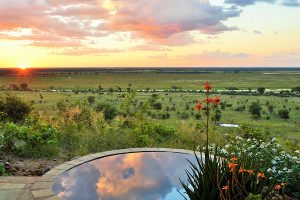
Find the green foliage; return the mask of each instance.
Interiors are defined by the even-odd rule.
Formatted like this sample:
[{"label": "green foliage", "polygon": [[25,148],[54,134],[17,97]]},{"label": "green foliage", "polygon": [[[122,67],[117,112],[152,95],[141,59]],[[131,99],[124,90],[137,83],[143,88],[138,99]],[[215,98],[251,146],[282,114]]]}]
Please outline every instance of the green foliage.
[{"label": "green foliage", "polygon": [[0,94],[0,120],[4,121],[19,122],[24,121],[27,116],[28,116],[32,109],[31,105],[30,105],[15,95],[11,93]]},{"label": "green foliage", "polygon": [[161,110],[162,108],[162,104],[160,102],[156,102],[152,104],[152,108],[156,110]]},{"label": "green foliage", "polygon": [[221,119],[221,114],[222,114],[220,110],[216,110],[214,114],[213,115],[211,120],[214,121],[220,121]]},{"label": "green foliage", "polygon": [[296,86],[298,87],[293,87],[292,90],[292,92],[296,93],[300,93],[300,86]]},{"label": "green foliage", "polygon": [[6,171],[5,168],[4,164],[0,162],[0,176],[4,175]]},{"label": "green foliage", "polygon": [[262,111],[261,105],[257,102],[252,102],[249,108],[249,111],[254,119],[260,118],[261,116],[261,109]]},{"label": "green foliage", "polygon": [[57,139],[58,131],[50,125],[42,123],[21,125],[12,122],[8,122],[0,126],[0,135],[3,135],[3,150],[9,152],[14,151],[26,156],[34,157],[38,157],[50,155],[55,155],[56,152],[44,151],[45,154],[40,154],[40,150],[47,147],[49,145],[54,145],[57,143]]},{"label": "green foliage", "polygon": [[260,194],[255,195],[251,193],[250,193],[248,197],[245,198],[245,200],[262,200],[262,195]]},{"label": "green foliage", "polygon": [[289,115],[289,110],[285,109],[280,109],[278,112],[278,116],[283,119],[289,119],[290,118]]},{"label": "green foliage", "polygon": [[[275,138],[270,139],[266,141],[265,140],[252,138],[244,139],[238,136],[234,138],[227,134],[227,143],[224,149],[221,150],[223,156],[235,156],[243,161],[251,160],[252,165],[255,166],[255,170],[265,173],[267,178],[278,184],[284,182],[282,183],[287,183],[286,188],[291,188],[285,192],[287,192],[292,195],[297,195],[300,191],[298,183],[300,182],[300,176],[298,176],[300,167],[300,160],[299,156],[300,154],[299,150],[295,151],[293,155],[286,153],[277,142]],[[214,149],[213,145],[211,148]]]},{"label": "green foliage", "polygon": [[87,99],[90,105],[94,104],[95,102],[95,96],[88,96]]},{"label": "green foliage", "polygon": [[268,110],[270,114],[272,114],[274,110],[274,106],[270,104],[268,106]]},{"label": "green foliage", "polygon": [[103,112],[104,114],[104,116],[106,120],[110,120],[114,119],[117,115],[117,109],[110,104],[104,103],[99,103],[95,108],[96,111],[99,112]]},{"label": "green foliage", "polygon": [[264,94],[265,90],[265,88],[264,87],[261,87],[257,88],[257,90],[260,94]]},{"label": "green foliage", "polygon": [[181,182],[184,189],[190,200],[214,200],[219,199],[220,195],[220,188],[219,190],[220,185],[226,185],[225,179],[222,179],[222,181],[219,181],[219,177],[224,177],[226,170],[226,165],[223,159],[219,157],[215,156],[209,156],[209,160],[203,160],[202,155],[199,156],[195,154],[196,164],[189,161],[190,165],[190,170],[185,170],[188,178],[188,183]]},{"label": "green foliage", "polygon": [[[251,194],[255,194],[257,198],[260,196],[264,199],[269,196],[269,195],[274,189],[275,184],[271,181],[265,178],[260,178],[256,172],[249,170],[253,168],[252,159],[246,160],[246,159],[234,161],[231,156],[226,158],[216,155],[221,155],[221,151],[216,147],[213,148],[215,149],[211,151],[211,155],[209,155],[208,160],[206,160],[200,156],[195,155],[196,159],[196,164],[189,161],[190,165],[190,170],[186,170],[188,178],[188,184],[181,182],[190,200],[215,200],[219,199],[226,200],[238,200],[247,198]],[[245,170],[242,173],[239,169]]]}]

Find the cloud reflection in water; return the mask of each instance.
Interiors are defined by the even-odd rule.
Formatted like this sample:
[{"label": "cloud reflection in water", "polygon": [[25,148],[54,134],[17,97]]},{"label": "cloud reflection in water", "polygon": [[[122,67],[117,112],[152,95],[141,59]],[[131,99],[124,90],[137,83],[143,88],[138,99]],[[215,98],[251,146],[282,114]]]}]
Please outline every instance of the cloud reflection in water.
[{"label": "cloud reflection in water", "polygon": [[185,169],[188,169],[188,163],[186,160],[194,161],[194,156],[185,154],[165,152],[146,152],[142,153],[132,153],[110,156],[86,163],[75,168],[63,174],[55,183],[52,188],[54,193],[65,199],[74,200],[124,200],[166,200],[183,199],[183,197],[176,191],[182,189],[180,184],[179,179],[186,180]]}]

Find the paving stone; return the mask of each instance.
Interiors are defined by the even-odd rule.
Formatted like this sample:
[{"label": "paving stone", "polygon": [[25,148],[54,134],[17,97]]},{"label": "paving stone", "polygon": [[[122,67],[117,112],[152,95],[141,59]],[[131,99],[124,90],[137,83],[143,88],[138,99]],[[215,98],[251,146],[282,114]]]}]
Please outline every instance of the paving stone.
[{"label": "paving stone", "polygon": [[45,200],[61,200],[63,199],[57,196],[52,196],[44,199]]},{"label": "paving stone", "polygon": [[18,198],[18,200],[34,200],[34,199],[30,190],[28,189],[26,189]]},{"label": "paving stone", "polygon": [[31,191],[34,198],[50,197],[50,196],[54,195],[50,188],[49,189],[45,189],[39,190]]},{"label": "paving stone", "polygon": [[100,158],[106,156],[104,154],[100,152],[100,153],[91,154],[91,156],[95,157],[96,158]]},{"label": "paving stone", "polygon": [[56,181],[54,180],[58,177],[57,176],[47,175],[42,175],[44,176],[40,177],[39,181],[44,182],[51,182]]},{"label": "paving stone", "polygon": [[50,170],[50,171],[46,173],[46,175],[57,176],[61,174],[66,170],[63,169],[54,169]]},{"label": "paving stone", "polygon": [[25,188],[24,186],[25,189],[30,189],[33,185],[34,184],[25,184]]},{"label": "paving stone", "polygon": [[27,184],[29,183],[33,183],[39,179],[41,177],[32,177],[16,176],[0,176],[0,183],[23,183]]},{"label": "paving stone", "polygon": [[25,184],[19,183],[0,183],[0,190],[4,190],[17,189],[23,189],[25,186]]},{"label": "paving stone", "polygon": [[73,160],[65,163],[69,164],[74,165],[74,166],[79,165],[83,163],[84,163],[84,162],[78,159],[74,159],[76,160]]},{"label": "paving stone", "polygon": [[77,159],[80,160],[84,162],[87,162],[95,159],[99,157],[95,156],[95,154],[89,154],[91,155],[87,155],[79,158]]},{"label": "paving stone", "polygon": [[22,194],[23,189],[17,189],[1,190],[0,188],[0,199],[3,200],[17,200],[20,194],[21,192]]},{"label": "paving stone", "polygon": [[73,167],[75,166],[70,164],[65,163],[63,164],[62,164],[54,168],[54,169],[61,170],[68,170],[72,168]]},{"label": "paving stone", "polygon": [[31,191],[43,189],[51,188],[51,187],[53,183],[51,182],[37,182],[34,184],[33,185],[31,188]]}]

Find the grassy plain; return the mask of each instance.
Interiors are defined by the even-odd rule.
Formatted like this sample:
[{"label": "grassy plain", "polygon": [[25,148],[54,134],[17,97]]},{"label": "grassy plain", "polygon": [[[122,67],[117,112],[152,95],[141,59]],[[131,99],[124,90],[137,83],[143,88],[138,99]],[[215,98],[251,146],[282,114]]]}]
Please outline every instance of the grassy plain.
[{"label": "grassy plain", "polygon": [[146,72],[134,73],[104,73],[100,74],[90,73],[92,74],[84,73],[61,73],[45,75],[21,76],[0,76],[0,86],[4,87],[9,84],[18,84],[28,82],[31,89],[49,89],[49,87],[68,89],[95,89],[100,85],[104,88],[108,88],[118,86],[122,88],[128,87],[129,82],[131,84],[133,89],[143,89],[147,88],[156,89],[169,89],[173,86],[177,86],[186,89],[199,89],[205,81],[211,81],[216,89],[225,89],[229,87],[236,87],[240,89],[246,89],[251,88],[255,89],[259,87],[265,87],[271,89],[289,89],[300,83],[300,70],[296,71],[256,71],[233,73],[225,73],[221,71],[206,73],[150,73]]},{"label": "grassy plain", "polygon": [[[137,73],[71,74],[64,73],[60,74],[27,76],[0,76],[0,84],[4,87],[10,84],[28,83],[30,88],[36,90],[49,89],[50,87],[56,89],[81,89],[85,90],[89,89],[96,90],[100,84],[106,90],[118,86],[124,89],[128,87],[128,84],[132,84],[131,88],[140,90],[148,88],[153,89],[171,89],[172,85],[184,89],[201,89],[204,82],[208,80],[212,82],[215,89],[225,89],[229,87],[235,87],[241,89],[264,87],[268,89],[288,89],[300,85],[300,72],[282,71],[270,72],[266,71],[231,73],[220,72],[191,74],[185,73]],[[292,143],[300,145],[300,97],[289,97],[238,95],[221,95],[221,100],[233,105],[222,110],[222,117],[220,121],[226,123],[247,124],[267,130],[273,135],[281,138],[282,143],[288,145]],[[149,117],[168,112],[171,118],[163,119],[153,118],[159,122],[177,128],[187,128],[192,124],[196,123],[194,107],[195,100],[204,98],[203,94],[189,93],[182,93],[160,92],[157,102],[162,103],[162,111],[151,110]],[[75,94],[74,92],[59,92],[25,91],[23,92],[15,92],[20,96],[29,101],[33,102],[36,111],[41,111],[50,116],[56,116],[56,106],[59,101],[64,101],[70,103],[78,101],[87,102],[87,96],[95,96],[96,100],[95,105],[99,102],[108,102],[119,107],[125,99],[119,97],[125,93],[119,93],[115,92],[111,94],[106,91],[102,95],[89,92]],[[262,107],[262,117],[258,120],[253,120],[249,112],[249,105],[255,101],[259,101]],[[150,98],[153,93],[142,92],[138,92],[135,97],[137,104]],[[279,109],[285,108],[290,109],[290,119],[286,120],[279,118],[277,114]],[[217,131],[223,134],[227,132],[231,133],[234,129],[218,127]],[[273,113],[268,113],[267,104],[275,106]],[[245,106],[245,110],[239,111],[235,111],[238,106]],[[188,116],[183,118],[182,115]]]}]

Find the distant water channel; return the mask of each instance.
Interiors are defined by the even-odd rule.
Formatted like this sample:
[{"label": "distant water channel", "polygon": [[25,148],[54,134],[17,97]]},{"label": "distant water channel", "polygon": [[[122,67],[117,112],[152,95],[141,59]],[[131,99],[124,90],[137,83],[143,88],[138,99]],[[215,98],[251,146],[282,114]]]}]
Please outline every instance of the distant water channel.
[{"label": "distant water channel", "polygon": [[232,124],[220,123],[219,126],[223,127],[236,128],[240,127],[240,125],[236,124]]}]

